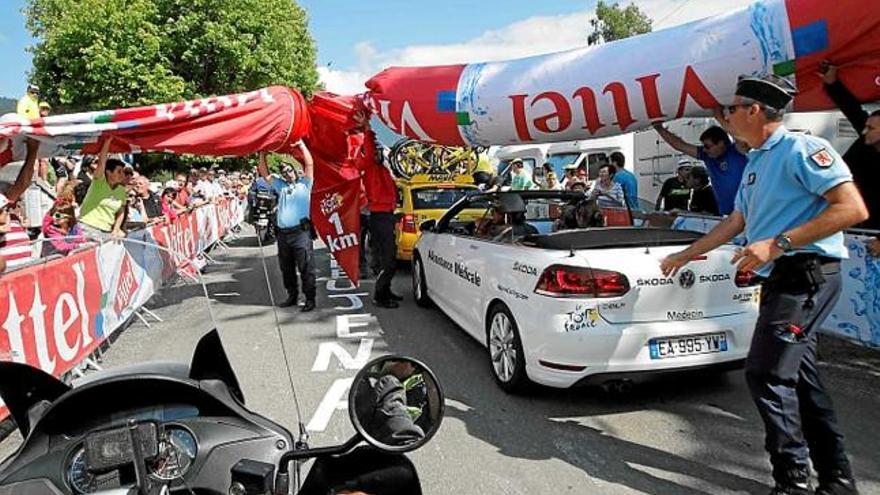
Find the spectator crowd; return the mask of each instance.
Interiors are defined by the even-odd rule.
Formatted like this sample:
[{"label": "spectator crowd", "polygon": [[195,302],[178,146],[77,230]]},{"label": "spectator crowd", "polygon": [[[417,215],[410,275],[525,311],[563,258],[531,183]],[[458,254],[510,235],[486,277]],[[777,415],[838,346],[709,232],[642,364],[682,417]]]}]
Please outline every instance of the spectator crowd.
[{"label": "spectator crowd", "polygon": [[[224,197],[245,198],[253,183],[253,174],[229,172],[216,167],[195,169],[188,174],[180,173],[164,182],[152,180],[121,157],[110,156],[108,152],[112,137],[103,141],[100,153],[96,156],[73,156],[38,158],[39,142],[29,138],[27,156],[14,183],[0,194],[0,273],[29,263],[43,257],[68,254],[85,244],[126,237],[131,231],[160,223],[174,222],[181,214]],[[28,218],[21,198],[37,177],[53,191],[54,197],[50,208],[40,219]]]}]

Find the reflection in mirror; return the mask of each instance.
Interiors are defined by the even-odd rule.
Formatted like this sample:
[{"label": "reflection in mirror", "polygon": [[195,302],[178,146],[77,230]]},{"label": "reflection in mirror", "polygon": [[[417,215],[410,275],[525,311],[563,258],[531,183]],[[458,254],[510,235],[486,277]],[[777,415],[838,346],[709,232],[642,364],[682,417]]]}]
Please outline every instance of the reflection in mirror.
[{"label": "reflection in mirror", "polygon": [[394,356],[387,356],[370,362],[357,376],[351,390],[349,407],[351,416],[357,430],[370,443],[385,450],[396,451],[406,451],[416,449],[425,443],[439,428],[443,415],[443,397],[439,384],[430,369],[415,360]]}]

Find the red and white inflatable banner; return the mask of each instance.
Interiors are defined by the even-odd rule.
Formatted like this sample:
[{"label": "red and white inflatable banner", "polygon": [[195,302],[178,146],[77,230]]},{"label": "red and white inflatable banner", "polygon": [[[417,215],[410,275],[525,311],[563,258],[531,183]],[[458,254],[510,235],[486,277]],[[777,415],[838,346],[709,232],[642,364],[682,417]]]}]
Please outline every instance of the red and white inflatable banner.
[{"label": "red and white inflatable banner", "polygon": [[114,136],[111,152],[133,153],[150,152],[183,153],[211,156],[241,156],[263,151],[289,153],[295,143],[308,133],[309,119],[306,103],[302,95],[291,88],[275,86],[246,93],[143,107],[52,116],[42,119],[29,120],[16,114],[6,114],[0,118],[0,166],[10,161],[24,159],[24,136],[31,136],[41,141],[40,156],[55,156],[82,153],[97,153],[102,138]]},{"label": "red and white inflatable banner", "polygon": [[[188,267],[199,255],[204,247],[214,243],[231,227],[243,222],[243,204],[236,200],[222,200],[216,204],[208,205],[181,216],[173,224],[157,225],[130,233],[129,239],[136,242],[111,242],[38,265],[6,273],[0,279],[0,359],[30,364],[56,376],[61,376],[77,366],[115,331],[123,327],[137,309],[147,302],[178,269]],[[214,218],[216,227],[199,230],[200,219]],[[6,418],[8,412],[0,401],[0,419]]]},{"label": "red and white inflatable banner", "polygon": [[740,11],[597,46],[509,61],[432,67],[390,68],[368,80],[368,98],[373,111],[395,132],[424,141],[452,145],[495,145],[576,140],[635,131],[657,121],[711,114],[714,108],[732,102],[738,76],[772,74],[790,77],[800,92],[793,103],[795,112],[834,109],[832,101],[824,95],[818,71],[820,60],[828,59],[841,67],[840,78],[863,103],[880,98],[880,3],[860,0],[764,0]]},{"label": "red and white inflatable banner", "polygon": [[315,164],[315,177],[310,208],[311,218],[320,237],[352,282],[358,286],[360,269],[359,245],[360,239],[360,209],[365,203],[361,193],[361,170],[367,161],[374,159],[374,155],[364,152],[365,129],[359,128],[356,115],[366,120],[369,111],[360,96],[344,96],[322,91],[314,96],[309,105],[311,126],[308,142]]}]

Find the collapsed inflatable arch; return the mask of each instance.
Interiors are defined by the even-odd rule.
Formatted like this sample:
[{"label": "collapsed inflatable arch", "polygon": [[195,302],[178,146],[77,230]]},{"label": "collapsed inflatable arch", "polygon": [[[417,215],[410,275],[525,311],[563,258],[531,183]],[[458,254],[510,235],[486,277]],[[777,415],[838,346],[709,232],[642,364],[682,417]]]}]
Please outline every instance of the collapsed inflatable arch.
[{"label": "collapsed inflatable arch", "polygon": [[826,58],[841,67],[841,79],[862,102],[880,99],[880,3],[857,0],[841,0],[831,5],[825,0],[765,0],[731,13],[602,45],[509,61],[426,67],[390,67],[365,83],[369,91],[365,96],[371,108],[391,130],[412,138],[439,144],[477,146],[564,141],[607,136],[637,130],[657,121],[711,115],[714,108],[732,101],[738,75],[774,74],[791,78],[800,92],[794,102],[793,111],[816,111],[836,108],[824,94],[818,71],[819,63]]}]

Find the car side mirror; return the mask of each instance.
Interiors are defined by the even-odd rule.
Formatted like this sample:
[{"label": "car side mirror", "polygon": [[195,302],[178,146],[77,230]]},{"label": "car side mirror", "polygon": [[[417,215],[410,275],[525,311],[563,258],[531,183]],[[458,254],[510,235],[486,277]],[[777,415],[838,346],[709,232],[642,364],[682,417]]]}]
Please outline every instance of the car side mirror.
[{"label": "car side mirror", "polygon": [[420,224],[419,228],[420,232],[433,231],[436,226],[437,222],[435,219],[431,219],[425,221]]}]

